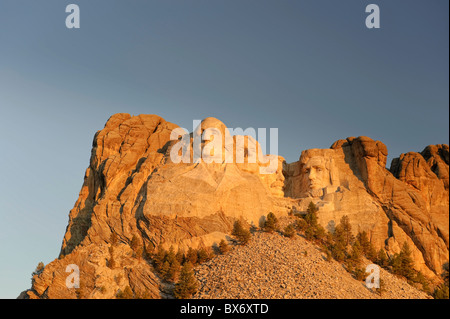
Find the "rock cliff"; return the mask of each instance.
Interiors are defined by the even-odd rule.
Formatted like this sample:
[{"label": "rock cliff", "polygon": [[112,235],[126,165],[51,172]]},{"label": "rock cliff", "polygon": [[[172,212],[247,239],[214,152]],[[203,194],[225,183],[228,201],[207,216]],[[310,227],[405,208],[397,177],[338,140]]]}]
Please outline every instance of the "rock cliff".
[{"label": "rock cliff", "polygon": [[[69,220],[59,256],[33,277],[33,287],[20,295],[25,298],[77,298],[73,289],[66,289],[66,265],[75,264],[80,268],[81,288],[78,293],[85,298],[112,298],[118,290],[130,286],[135,293],[153,298],[165,298],[164,285],[154,273],[151,266],[131,249],[133,238],[137,239],[143,250],[160,245],[184,249],[191,247],[211,246],[230,234],[234,220],[241,219],[257,227],[270,211],[281,217],[293,210],[303,213],[311,200],[319,206],[319,222],[331,231],[343,215],[348,215],[355,232],[366,230],[376,248],[385,248],[389,254],[397,253],[405,240],[413,249],[415,267],[431,277],[440,272],[442,264],[448,260],[449,242],[449,206],[448,196],[449,150],[447,145],[429,145],[420,153],[406,153],[393,160],[390,170],[386,169],[387,149],[384,144],[366,137],[351,138],[336,141],[329,149],[310,149],[302,152],[299,161],[287,164],[281,156],[253,156],[260,153],[259,143],[249,136],[231,136],[231,144],[227,144],[227,127],[215,118],[206,118],[194,132],[182,132],[179,127],[155,115],[114,114],[107,122],[104,128],[95,134],[89,166],[86,171],[79,197],[69,215]],[[212,155],[212,163],[195,159],[195,151],[183,155],[184,150],[197,148]],[[209,127],[215,137],[196,143]],[[118,267],[107,267],[112,255]],[[174,159],[174,154],[181,156],[186,161]],[[274,168],[268,173],[264,171],[270,164]],[[118,244],[111,244],[111,237],[117,238]],[[224,142],[212,147],[222,137]],[[180,134],[171,138],[174,131]]]}]

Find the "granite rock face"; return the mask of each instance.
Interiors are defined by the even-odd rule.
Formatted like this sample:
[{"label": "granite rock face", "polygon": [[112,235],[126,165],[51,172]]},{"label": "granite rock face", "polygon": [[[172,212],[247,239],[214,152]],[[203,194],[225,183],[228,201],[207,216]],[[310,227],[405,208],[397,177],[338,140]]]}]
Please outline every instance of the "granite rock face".
[{"label": "granite rock face", "polygon": [[[350,138],[333,143],[330,149],[313,149],[304,151],[298,162],[287,165],[287,188],[291,191],[287,195],[299,199],[300,210],[305,209],[311,199],[320,207],[319,220],[327,229],[332,229],[343,215],[348,215],[355,231],[367,231],[376,248],[384,248],[390,255],[398,253],[405,240],[412,248],[416,268],[431,277],[436,273],[440,273],[442,265],[448,260],[448,233],[449,225],[448,192],[445,188],[445,178],[441,179],[433,172],[424,157],[418,153],[403,154],[397,159],[393,160],[391,171],[386,168],[387,149],[384,144],[366,137]],[[429,160],[438,162],[445,177],[445,161],[440,158]]]},{"label": "granite rock face", "polygon": [[[164,285],[153,272],[152,267],[130,248],[134,236],[142,248],[159,246],[181,248],[209,246],[230,235],[234,221],[240,219],[258,227],[270,211],[281,217],[293,210],[303,212],[312,200],[319,208],[319,222],[332,232],[342,216],[348,215],[355,232],[365,230],[376,247],[386,249],[389,254],[395,254],[406,240],[413,249],[415,267],[431,277],[440,272],[442,264],[448,260],[449,235],[448,212],[448,145],[427,146],[422,153],[402,154],[398,159],[394,159],[390,171],[386,169],[387,149],[384,144],[366,137],[349,138],[335,142],[330,149],[311,149],[302,152],[299,161],[287,164],[280,155],[262,155],[258,142],[249,136],[230,136],[224,123],[214,118],[205,118],[194,132],[189,133],[156,115],[143,115],[115,114],[107,122],[104,128],[95,134],[89,167],[86,171],[79,197],[69,215],[69,220],[59,257],[34,276],[32,288],[20,295],[29,298],[76,298],[75,293],[66,287],[67,266],[73,264],[79,266],[83,298],[110,298],[129,285],[136,295],[154,298],[165,298]],[[210,156],[208,160],[196,158],[196,149]],[[117,267],[109,267],[111,255]],[[117,243],[110,242],[113,235],[117,238]]]}]

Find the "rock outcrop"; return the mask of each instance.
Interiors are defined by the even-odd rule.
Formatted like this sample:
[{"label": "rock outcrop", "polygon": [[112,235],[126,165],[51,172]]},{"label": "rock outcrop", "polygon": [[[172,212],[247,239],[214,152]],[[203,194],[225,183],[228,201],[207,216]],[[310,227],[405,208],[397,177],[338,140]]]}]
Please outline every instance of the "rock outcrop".
[{"label": "rock outcrop", "polygon": [[[434,173],[422,155],[418,153],[403,154],[397,159],[393,160],[391,171],[386,169],[387,149],[384,144],[366,137],[351,138],[344,140],[338,140],[328,149],[313,149],[303,151],[299,161],[286,166],[288,196],[299,198],[299,210],[305,210],[309,201],[313,201],[320,207],[319,220],[323,226],[331,230],[339,221],[343,215],[348,215],[355,232],[366,231],[377,248],[384,248],[391,255],[399,252],[403,243],[407,242],[412,249],[416,268],[433,278],[433,273],[440,273],[443,265],[448,259],[448,235],[449,223],[448,192],[445,188],[445,182]],[[435,151],[429,157],[429,163],[440,163],[442,175],[445,181],[445,160]],[[429,146],[425,150],[436,148]]]},{"label": "rock outcrop", "polygon": [[[69,220],[59,257],[34,276],[32,288],[20,296],[31,298],[70,298],[81,297],[66,287],[66,266],[74,264],[80,268],[81,292],[83,298],[111,298],[129,286],[136,295],[154,298],[165,298],[164,285],[148,263],[130,248],[134,239],[143,250],[160,245],[184,249],[191,247],[209,246],[228,236],[235,220],[242,219],[257,227],[270,211],[281,217],[292,210],[303,212],[311,200],[319,206],[319,222],[331,231],[343,215],[348,215],[355,231],[368,231],[373,244],[378,248],[384,247],[390,255],[396,253],[406,240],[413,249],[415,267],[431,277],[440,272],[440,268],[448,259],[449,236],[448,213],[448,170],[449,154],[447,145],[428,146],[422,153],[403,154],[392,162],[391,172],[386,168],[387,150],[384,144],[366,137],[349,138],[335,142],[330,149],[314,149],[303,151],[298,162],[287,164],[281,156],[271,155],[261,156],[258,142],[247,136],[228,136],[228,130],[224,123],[214,118],[206,118],[197,129],[190,133],[156,115],[142,115],[116,114],[109,119],[103,129],[95,134],[89,167],[86,171],[79,197],[69,215]],[[197,149],[212,156],[208,160],[195,158]],[[111,258],[115,261],[116,267],[111,267]],[[117,238],[117,243],[110,242],[112,237]]]}]

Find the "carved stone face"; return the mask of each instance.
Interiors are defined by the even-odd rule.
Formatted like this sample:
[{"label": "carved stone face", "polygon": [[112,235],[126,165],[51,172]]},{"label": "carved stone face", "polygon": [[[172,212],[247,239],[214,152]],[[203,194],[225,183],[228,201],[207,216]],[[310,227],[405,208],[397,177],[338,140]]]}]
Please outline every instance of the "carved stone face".
[{"label": "carved stone face", "polygon": [[325,164],[323,157],[316,156],[310,158],[303,167],[303,171],[305,180],[305,184],[307,185],[309,189],[314,190],[322,189],[330,185],[330,173],[328,169]]}]

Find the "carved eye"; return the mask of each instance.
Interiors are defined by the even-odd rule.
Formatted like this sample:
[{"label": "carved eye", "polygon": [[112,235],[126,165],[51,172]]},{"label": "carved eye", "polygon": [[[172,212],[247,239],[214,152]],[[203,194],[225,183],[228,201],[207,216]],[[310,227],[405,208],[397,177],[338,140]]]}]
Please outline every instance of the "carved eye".
[{"label": "carved eye", "polygon": [[308,174],[310,173],[310,169],[308,167],[306,170],[305,168],[305,173]]}]

